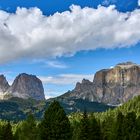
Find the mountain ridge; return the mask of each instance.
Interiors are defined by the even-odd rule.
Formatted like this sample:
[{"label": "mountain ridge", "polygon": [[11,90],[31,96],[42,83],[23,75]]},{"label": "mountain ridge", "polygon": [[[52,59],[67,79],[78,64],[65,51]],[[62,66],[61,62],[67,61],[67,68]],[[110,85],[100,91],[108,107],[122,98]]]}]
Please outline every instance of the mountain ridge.
[{"label": "mountain ridge", "polygon": [[[118,105],[122,104],[135,96],[140,95],[140,66],[135,63],[129,62],[123,62],[125,63],[120,63],[113,67],[107,69],[103,69],[96,72],[94,76],[93,81],[88,81],[90,80],[83,79],[81,83],[79,82],[78,81],[74,89],[65,93],[58,97],[57,98],[68,100],[71,98],[87,100],[91,102],[99,102],[112,105]],[[11,87],[8,83],[4,75],[0,75],[0,99],[8,99],[12,97],[17,97],[25,99],[30,98],[32,98],[38,100],[45,100],[44,89],[41,80],[34,75],[31,75],[24,73],[17,75]]]},{"label": "mountain ridge", "polygon": [[65,96],[65,98],[75,98],[80,99],[80,98],[88,100],[92,102],[101,102],[106,104],[117,105],[123,104],[123,103],[128,101],[128,100],[133,98],[135,96],[140,95],[140,66],[134,63],[130,62],[123,62],[125,63],[120,63],[115,66],[115,67],[107,69],[103,69],[96,72],[94,78],[92,82],[88,80],[84,79],[83,80],[81,83],[78,82],[73,90],[68,92],[63,95],[60,96],[60,98]]},{"label": "mountain ridge", "polygon": [[[11,88],[3,74],[0,76],[0,91],[11,91],[11,96],[17,90],[19,94],[23,94],[26,90],[29,98],[21,98],[21,96],[16,97],[14,96],[9,97],[4,100],[0,100],[0,109],[1,113],[0,118],[3,119],[16,120],[20,120],[25,119],[27,115],[31,112],[39,119],[41,118],[45,110],[51,102],[55,100],[59,101],[65,110],[67,114],[74,112],[83,112],[86,108],[87,112],[102,112],[107,110],[111,108],[111,109],[130,100],[134,97],[140,95],[140,66],[134,63],[130,62],[123,63],[118,63],[115,67],[107,69],[103,69],[99,71],[97,71],[94,77],[93,81],[88,81],[90,80],[83,79],[81,83],[78,81],[74,89],[65,93],[60,96],[46,100],[44,98],[44,91],[42,83],[36,76],[30,75],[24,73],[18,75],[13,83],[13,87]],[[34,97],[30,92],[32,87],[36,92],[36,85],[34,88],[34,82],[34,78],[35,80],[35,85],[39,83],[42,85],[40,89],[44,100],[41,99],[37,100],[35,99],[39,97],[32,98]],[[1,85],[3,85],[3,89],[2,87]],[[36,94],[39,95],[41,94]]]}]

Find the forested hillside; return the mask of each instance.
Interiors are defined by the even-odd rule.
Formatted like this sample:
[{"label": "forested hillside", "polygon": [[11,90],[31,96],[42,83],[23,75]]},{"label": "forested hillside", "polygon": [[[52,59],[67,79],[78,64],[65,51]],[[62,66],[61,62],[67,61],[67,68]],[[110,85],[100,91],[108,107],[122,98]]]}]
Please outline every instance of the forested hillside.
[{"label": "forested hillside", "polygon": [[60,101],[59,102],[64,109],[67,115],[73,112],[77,112],[78,111],[83,112],[85,108],[87,108],[87,112],[102,112],[107,110],[110,108],[114,108],[114,107],[106,105],[102,103],[94,102],[90,102],[86,100],[78,99],[72,99],[62,100],[55,98],[56,99],[51,99],[47,100],[39,101],[31,99],[26,99],[16,98],[12,98],[8,100],[1,100],[0,103],[0,119],[8,120],[13,121],[18,121],[25,120],[28,115],[31,111],[35,118],[39,120],[42,118],[45,111],[48,107],[50,103],[54,100]]},{"label": "forested hillside", "polygon": [[119,107],[115,109],[109,110],[105,112],[101,113],[87,113],[86,110],[82,113],[74,113],[67,116],[64,110],[61,106],[58,101],[53,101],[49,106],[47,110],[45,111],[43,119],[41,121],[37,121],[33,115],[29,114],[26,120],[17,123],[4,121],[0,120],[0,140],[32,140],[30,139],[39,140],[45,140],[43,139],[52,140],[113,140],[139,140],[140,138],[140,96],[138,96]]}]

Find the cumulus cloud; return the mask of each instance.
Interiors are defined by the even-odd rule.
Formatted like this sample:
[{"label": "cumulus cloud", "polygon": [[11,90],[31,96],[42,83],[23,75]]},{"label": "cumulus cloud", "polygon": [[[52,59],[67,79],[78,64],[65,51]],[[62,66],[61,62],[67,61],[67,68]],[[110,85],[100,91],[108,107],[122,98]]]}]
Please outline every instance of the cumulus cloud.
[{"label": "cumulus cloud", "polygon": [[61,75],[53,76],[38,76],[44,84],[48,84],[63,85],[72,85],[70,84],[75,85],[76,83],[77,82],[82,81],[83,78],[87,79],[91,81],[93,80],[94,74],[84,75],[86,74],[59,74]]},{"label": "cumulus cloud", "polygon": [[98,48],[104,48],[127,47],[135,44],[140,41],[140,10],[138,9],[130,13],[121,13],[116,10],[114,6],[104,7],[100,6],[96,9],[86,7],[82,9],[81,7],[72,5],[70,8],[70,11],[65,11],[59,14],[58,12],[51,16],[45,16],[40,9],[36,8],[32,8],[28,9],[24,8],[17,8],[16,13],[10,13],[0,10],[0,63],[3,63],[9,61],[26,57],[27,58],[60,57],[64,55],[72,55],[79,51],[84,50],[94,50]]}]

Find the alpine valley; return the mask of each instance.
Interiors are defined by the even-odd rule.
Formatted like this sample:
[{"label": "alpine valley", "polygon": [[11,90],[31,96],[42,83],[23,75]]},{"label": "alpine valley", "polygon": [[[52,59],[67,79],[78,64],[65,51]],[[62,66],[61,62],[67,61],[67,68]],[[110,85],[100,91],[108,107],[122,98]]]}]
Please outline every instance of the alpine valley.
[{"label": "alpine valley", "polygon": [[36,76],[23,73],[18,75],[15,79],[12,85],[10,86],[4,75],[0,75],[0,110],[1,114],[0,115],[0,119],[13,120],[20,120],[25,119],[28,114],[32,112],[38,119],[42,118],[44,112],[48,106],[53,100],[57,100],[65,108],[66,113],[79,112],[84,111],[85,109],[89,112],[102,112],[120,105],[123,104],[134,97],[140,95],[140,66],[134,63],[130,62],[120,63],[115,66],[115,67],[98,71],[95,75],[92,82],[83,78],[82,83],[78,82],[73,90],[65,93],[58,97],[45,100],[44,89],[41,80],[36,77]]}]

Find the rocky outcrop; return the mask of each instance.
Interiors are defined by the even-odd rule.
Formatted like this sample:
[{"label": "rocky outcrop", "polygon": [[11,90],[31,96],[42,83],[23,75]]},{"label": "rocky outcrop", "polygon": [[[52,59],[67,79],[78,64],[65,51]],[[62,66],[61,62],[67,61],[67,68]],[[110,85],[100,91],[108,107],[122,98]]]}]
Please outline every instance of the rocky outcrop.
[{"label": "rocky outcrop", "polygon": [[95,101],[95,97],[96,98],[93,93],[94,92],[93,83],[91,81],[84,79],[83,79],[81,83],[79,82],[77,83],[75,89],[69,93],[70,98],[71,97],[75,97],[76,99],[83,98],[81,99],[86,99],[91,101]]},{"label": "rocky outcrop", "polygon": [[115,66],[114,68],[106,70],[102,70],[96,73],[93,83],[94,83],[96,97],[97,96],[101,95],[100,96],[99,100],[102,102],[112,104],[121,104],[127,101],[135,96],[140,95],[140,67],[137,65],[133,63],[129,62],[126,63],[122,63]]},{"label": "rocky outcrop", "polygon": [[10,87],[4,75],[0,75],[0,99],[3,99],[3,97],[8,88]]},{"label": "rocky outcrop", "polygon": [[37,78],[37,77],[33,75],[30,75],[23,73],[19,75],[18,75],[11,86],[9,86],[8,82],[7,82],[5,77],[2,75],[0,75],[0,99],[8,99],[12,97],[16,97],[25,99],[32,98],[30,99],[41,100],[45,100],[44,90],[41,80]]},{"label": "rocky outcrop", "polygon": [[15,97],[23,98],[25,99],[30,98],[38,100],[43,100],[45,99],[43,86],[41,80],[36,77],[37,76],[31,75],[29,75],[24,73],[19,75],[18,75],[14,81],[12,85],[8,90],[7,93]]},{"label": "rocky outcrop", "polygon": [[125,62],[127,63],[121,63],[117,65],[113,68],[109,69],[104,69],[99,71],[95,74],[93,82],[92,82],[85,80],[81,82],[83,83],[77,83],[77,84],[74,90],[71,91],[68,95],[68,96],[73,97],[85,99],[87,99],[91,101],[103,102],[103,103],[115,105],[121,104],[127,101],[135,96],[140,95],[140,66],[136,64],[129,62]]}]

